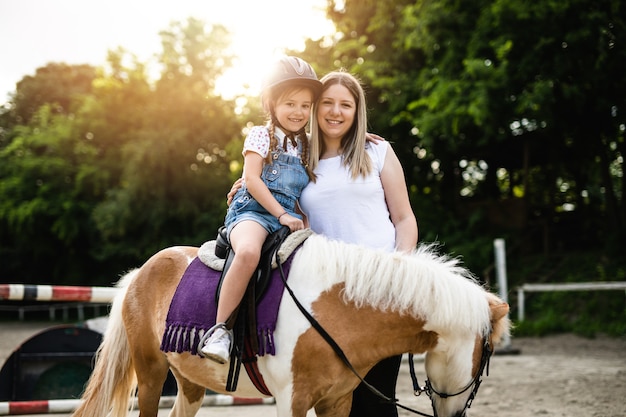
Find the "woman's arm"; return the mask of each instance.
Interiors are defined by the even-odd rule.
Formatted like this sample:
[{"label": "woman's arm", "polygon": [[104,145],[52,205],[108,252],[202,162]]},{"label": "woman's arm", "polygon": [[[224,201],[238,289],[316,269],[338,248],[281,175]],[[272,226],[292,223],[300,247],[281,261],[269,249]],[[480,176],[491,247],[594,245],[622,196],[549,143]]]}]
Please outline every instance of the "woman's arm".
[{"label": "woman's arm", "polygon": [[308,217],[306,215],[302,210],[298,200],[298,202],[296,204],[296,213],[301,215],[303,220],[304,226],[304,228],[310,228],[310,225],[308,221]]},{"label": "woman's arm", "polygon": [[396,250],[407,252],[414,250],[417,244],[418,236],[418,228],[416,219],[409,200],[403,169],[393,149],[389,145],[385,158],[385,162],[381,174],[381,179],[384,191],[386,201],[390,214],[392,223],[394,224],[396,232]]}]

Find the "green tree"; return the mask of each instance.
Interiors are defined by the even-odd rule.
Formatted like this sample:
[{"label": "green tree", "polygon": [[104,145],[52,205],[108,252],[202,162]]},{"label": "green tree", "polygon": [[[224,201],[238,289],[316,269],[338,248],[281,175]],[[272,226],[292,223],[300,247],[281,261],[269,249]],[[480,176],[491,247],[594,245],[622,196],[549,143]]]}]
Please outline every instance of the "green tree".
[{"label": "green tree", "polygon": [[[215,81],[230,64],[231,57],[225,52],[229,42],[226,30],[220,26],[207,27],[199,20],[189,19],[186,24],[176,23],[161,34],[163,41],[163,52],[159,59],[163,69],[154,89],[132,88],[131,82],[135,77],[115,77],[112,84],[104,83],[102,90],[96,92],[98,113],[123,118],[122,131],[112,137],[111,132],[105,134],[103,146],[110,150],[112,143],[121,163],[115,164],[120,170],[105,198],[94,211],[94,219],[104,242],[101,252],[102,259],[117,258],[123,263],[144,259],[158,250],[174,244],[200,244],[213,237],[225,214],[225,194],[232,181],[226,144],[239,135],[242,126],[235,116],[234,103],[224,100],[215,94]],[[126,108],[126,115],[117,115],[119,99],[128,102],[124,94],[131,94],[138,107]],[[117,73],[138,73],[132,69],[124,69],[118,66]]]},{"label": "green tree", "polygon": [[44,105],[32,116],[28,126],[17,125],[14,132],[14,138],[9,145],[0,150],[0,231],[2,237],[0,256],[3,260],[2,277],[10,281],[35,282],[41,280],[67,283],[70,277],[84,274],[95,265],[90,262],[89,248],[93,243],[93,226],[91,222],[91,209],[100,175],[94,164],[95,151],[86,140],[75,141],[75,122],[70,118],[53,112],[52,105]]},{"label": "green tree", "polygon": [[10,109],[4,112],[0,119],[4,128],[19,124],[26,125],[43,104],[54,104],[52,108],[54,112],[67,114],[71,112],[71,104],[75,97],[91,93],[92,82],[96,75],[96,69],[89,65],[70,65],[62,63],[50,63],[44,67],[38,68],[34,76],[27,75],[18,82],[16,92],[12,96],[9,104]]},{"label": "green tree", "polygon": [[[35,77],[19,84],[15,97],[20,97],[21,102],[13,101],[2,115],[2,140],[0,148],[0,256],[0,275],[11,281],[94,284],[110,284],[123,272],[142,263],[157,250],[172,245],[197,245],[213,238],[225,215],[225,195],[232,181],[230,162],[234,153],[227,148],[230,141],[240,136],[242,125],[234,111],[234,103],[215,95],[215,79],[230,65],[231,59],[227,53],[228,35],[222,26],[208,26],[192,18],[187,23],[176,23],[163,33],[162,77],[154,82],[148,78],[147,66],[122,48],[109,52],[107,67],[94,72],[89,84],[78,95],[68,91],[66,97],[50,93],[46,87],[50,71],[38,71]],[[55,71],[60,86],[72,83],[74,71]],[[33,117],[14,117],[18,109],[36,109]]]}]

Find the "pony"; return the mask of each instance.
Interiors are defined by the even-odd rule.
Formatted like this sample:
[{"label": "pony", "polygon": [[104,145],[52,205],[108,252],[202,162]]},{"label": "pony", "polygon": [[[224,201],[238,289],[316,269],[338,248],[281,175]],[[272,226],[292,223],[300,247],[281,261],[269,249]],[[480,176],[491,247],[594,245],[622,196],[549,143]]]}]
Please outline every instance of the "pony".
[{"label": "pony", "polygon": [[[436,417],[464,417],[477,388],[488,349],[509,332],[509,305],[483,287],[458,259],[439,254],[435,244],[421,245],[411,253],[388,253],[332,240],[314,234],[304,242],[293,258],[287,283],[295,297],[283,293],[275,329],[275,355],[258,356],[258,368],[275,402],[278,417],[304,417],[312,407],[318,417],[348,416],[351,408],[352,393],[360,381],[354,372],[363,377],[381,359],[405,353],[425,354],[424,364],[434,413]],[[162,352],[160,348],[169,306],[183,273],[198,253],[198,247],[177,246],[161,250],[140,267],[126,274],[118,282],[119,291],[112,304],[107,328],[97,353],[94,369],[73,417],[128,416],[134,394],[141,417],[156,417],[162,388],[170,368],[176,380],[178,390],[170,417],[192,417],[198,412],[207,389],[223,394],[229,367],[190,353]],[[232,396],[257,398],[267,397],[260,393],[245,372],[241,372],[238,384]],[[310,314],[338,345],[349,362],[347,366],[301,311],[294,299]]]}]

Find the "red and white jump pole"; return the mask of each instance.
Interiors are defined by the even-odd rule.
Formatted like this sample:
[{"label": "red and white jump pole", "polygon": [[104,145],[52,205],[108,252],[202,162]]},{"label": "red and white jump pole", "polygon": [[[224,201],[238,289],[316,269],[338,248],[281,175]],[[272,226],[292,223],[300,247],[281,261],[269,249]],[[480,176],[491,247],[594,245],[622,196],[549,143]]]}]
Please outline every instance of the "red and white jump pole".
[{"label": "red and white jump pole", "polygon": [[[84,321],[84,303],[99,304],[110,304],[118,291],[116,287],[102,287],[46,285],[10,284],[0,284],[0,300],[34,301],[41,302],[49,301],[54,302],[77,302],[76,307],[78,314],[79,321]],[[64,317],[67,321],[68,305],[53,306],[53,305],[49,307],[51,320],[55,319],[55,311],[60,308],[63,310]],[[16,308],[19,314],[20,320],[23,320],[26,311],[36,311],[40,309],[36,308],[24,306]]]},{"label": "red and white jump pole", "polygon": [[[0,415],[18,415],[37,414],[60,413],[70,413],[76,410],[83,400],[75,399],[58,399],[56,400],[24,401],[0,402]],[[244,405],[251,405],[274,404],[274,398],[243,398],[220,394],[208,395],[203,398],[202,406],[221,406]],[[175,396],[163,396],[159,402],[159,408],[169,408],[173,406],[175,400]],[[134,408],[137,408],[136,399],[135,400]]]},{"label": "red and white jump pole", "polygon": [[0,300],[66,301],[71,301],[97,303],[111,303],[118,290],[116,287],[102,287],[70,286],[46,285],[10,284],[0,284]]}]

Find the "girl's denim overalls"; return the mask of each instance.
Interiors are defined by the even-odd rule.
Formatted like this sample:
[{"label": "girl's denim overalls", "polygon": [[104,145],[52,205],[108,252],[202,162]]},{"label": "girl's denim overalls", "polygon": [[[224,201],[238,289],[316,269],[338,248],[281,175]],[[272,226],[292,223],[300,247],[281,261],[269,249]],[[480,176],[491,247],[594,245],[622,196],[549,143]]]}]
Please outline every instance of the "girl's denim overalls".
[{"label": "girl's denim overalls", "polygon": [[[304,187],[308,184],[309,178],[300,158],[286,154],[279,146],[276,151],[272,152],[272,163],[265,163],[262,171],[261,178],[275,198],[290,215],[301,218],[295,211],[296,204]],[[278,230],[281,226],[277,218],[272,215],[252,197],[244,184],[235,195],[226,215],[225,222],[229,236],[233,226],[243,220],[253,220],[260,224],[270,233]],[[301,155],[302,145],[299,141],[298,146]]]}]

